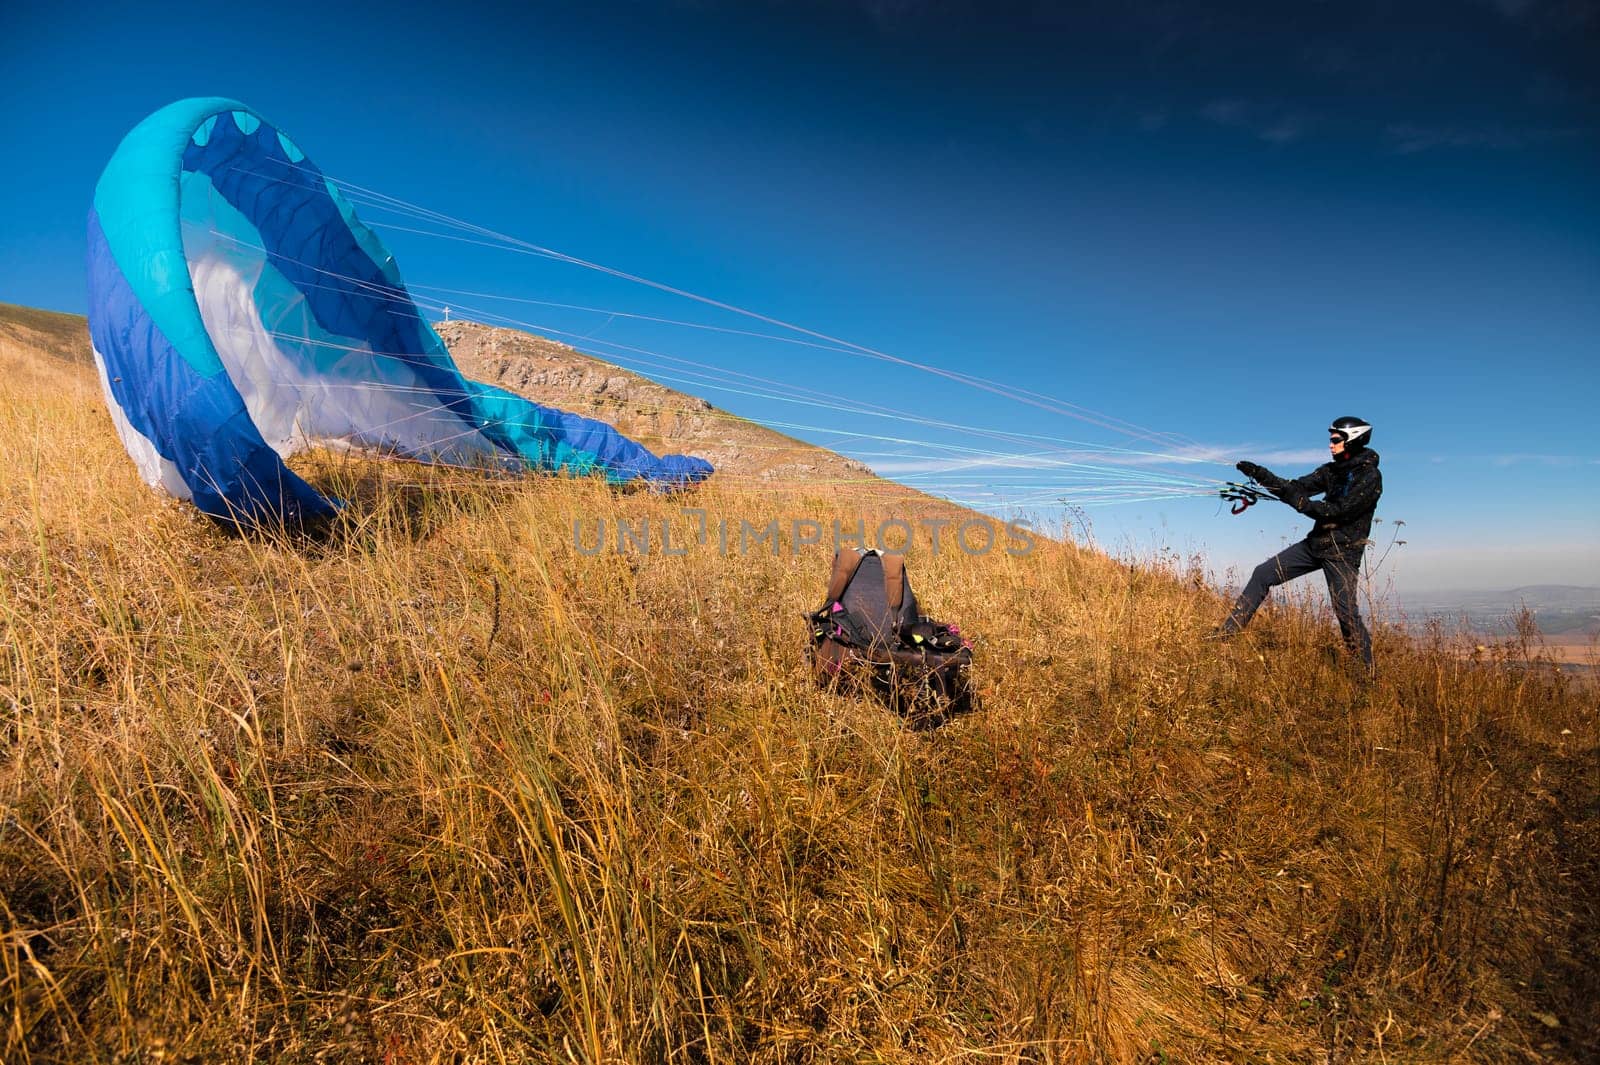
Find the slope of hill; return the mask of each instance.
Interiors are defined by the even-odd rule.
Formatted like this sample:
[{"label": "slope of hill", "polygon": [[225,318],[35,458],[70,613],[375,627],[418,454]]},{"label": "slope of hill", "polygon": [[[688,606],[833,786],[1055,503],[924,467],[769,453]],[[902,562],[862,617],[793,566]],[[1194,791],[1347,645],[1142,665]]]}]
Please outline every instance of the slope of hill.
[{"label": "slope of hill", "polygon": [[[1361,686],[1336,657],[1328,620],[1292,604],[1262,617],[1247,639],[1220,647],[1199,641],[1221,605],[1184,572],[1125,566],[1063,544],[958,557],[918,534],[909,563],[927,606],[977,635],[982,708],[934,730],[912,730],[874,701],[813,688],[800,615],[821,594],[828,549],[784,541],[739,557],[693,537],[680,508],[691,499],[715,521],[876,521],[907,498],[790,479],[712,481],[687,498],[610,492],[596,483],[312,457],[306,472],[355,504],[346,526],[317,544],[228,536],[137,482],[83,364],[9,342],[0,352],[0,793],[0,1061],[1097,1062],[1588,1061],[1600,1035],[1596,955],[1600,900],[1600,727],[1591,690],[1511,657],[1479,662],[1380,632],[1381,681]],[[578,550],[573,527],[614,520],[673,525],[684,554]]]},{"label": "slope of hill", "polygon": [[85,320],[80,316],[41,310],[0,302],[0,357],[9,357],[13,364],[21,362],[24,354],[43,360],[64,362],[72,365],[89,366],[92,358]]},{"label": "slope of hill", "polygon": [[712,461],[720,473],[743,480],[855,483],[873,477],[869,468],[859,462],[775,432],[627,370],[580,353],[567,346],[523,332],[460,321],[437,323],[436,328],[467,376],[495,384],[554,406],[604,420],[658,452],[689,452]]}]

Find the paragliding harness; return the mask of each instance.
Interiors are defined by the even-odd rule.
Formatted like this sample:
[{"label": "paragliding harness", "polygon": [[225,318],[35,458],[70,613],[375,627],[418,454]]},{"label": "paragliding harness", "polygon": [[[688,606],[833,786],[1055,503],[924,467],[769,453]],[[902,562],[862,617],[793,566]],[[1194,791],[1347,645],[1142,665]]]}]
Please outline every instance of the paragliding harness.
[{"label": "paragliding harness", "polygon": [[1218,493],[1222,499],[1233,504],[1229,511],[1234,515],[1240,515],[1263,498],[1276,499],[1274,495],[1266,489],[1254,482],[1244,483],[1226,482]]},{"label": "paragliding harness", "polygon": [[854,690],[870,687],[884,697],[895,712],[912,719],[943,718],[972,708],[968,667],[972,660],[971,643],[963,638],[958,628],[920,614],[901,556],[870,550],[838,549],[823,606],[807,616],[811,624],[810,658],[816,680],[826,687]]}]

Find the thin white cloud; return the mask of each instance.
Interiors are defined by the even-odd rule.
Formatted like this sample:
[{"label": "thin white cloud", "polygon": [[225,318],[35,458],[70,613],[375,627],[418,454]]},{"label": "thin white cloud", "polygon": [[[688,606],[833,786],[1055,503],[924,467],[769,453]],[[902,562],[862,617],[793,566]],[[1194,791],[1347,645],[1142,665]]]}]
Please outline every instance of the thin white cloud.
[{"label": "thin white cloud", "polygon": [[1201,116],[1212,123],[1225,126],[1236,127],[1245,125],[1248,113],[1248,104],[1244,101],[1236,99],[1219,99],[1208,102],[1199,109]]},{"label": "thin white cloud", "polygon": [[1533,7],[1533,0],[1489,0],[1489,5],[1505,17],[1512,20],[1519,19]]},{"label": "thin white cloud", "polygon": [[953,473],[999,469],[1032,469],[1063,468],[1063,462],[1045,462],[1038,458],[1020,457],[1013,459],[978,459],[936,457],[924,459],[897,459],[870,463],[873,471],[880,475],[890,476],[914,474]]},{"label": "thin white cloud", "polygon": [[1307,133],[1310,123],[1305,115],[1273,105],[1258,103],[1236,98],[1215,99],[1201,106],[1199,113],[1204,120],[1223,128],[1239,130],[1267,143],[1278,145],[1286,145],[1299,140]]},{"label": "thin white cloud", "polygon": [[1600,464],[1600,459],[1569,455],[1526,453],[1508,453],[1490,456],[1490,463],[1498,469],[1517,465],[1532,464],[1558,468],[1567,468],[1583,465],[1591,465]]},{"label": "thin white cloud", "polygon": [[1210,474],[1224,473],[1238,461],[1247,457],[1264,465],[1291,467],[1320,464],[1329,458],[1325,450],[1263,450],[1253,445],[1196,445],[1162,453],[1131,451],[1059,450],[989,456],[932,456],[925,458],[898,458],[872,463],[873,472],[887,476],[934,473],[950,473],[1007,470],[1060,470],[1069,472],[1080,466],[1129,468],[1130,472],[1149,467],[1163,467],[1167,471],[1193,466],[1213,466],[1211,470],[1194,470],[1197,479],[1208,480]]},{"label": "thin white cloud", "polygon": [[1169,113],[1163,108],[1145,110],[1139,114],[1137,121],[1139,128],[1146,132],[1157,132],[1165,128],[1169,121]]},{"label": "thin white cloud", "polygon": [[1394,154],[1405,155],[1443,149],[1450,150],[1481,149],[1495,151],[1513,151],[1532,146],[1588,137],[1589,131],[1579,127],[1552,127],[1519,129],[1500,123],[1470,123],[1433,125],[1409,123],[1392,123],[1385,129],[1386,136]]},{"label": "thin white cloud", "polygon": [[1247,458],[1262,465],[1278,464],[1283,465],[1312,464],[1318,465],[1329,460],[1329,453],[1324,449],[1261,449],[1255,445],[1232,445],[1206,446],[1186,449],[1185,455],[1192,460],[1230,465]]},{"label": "thin white cloud", "polygon": [[1529,32],[1536,38],[1559,34],[1573,34],[1585,31],[1600,19],[1600,5],[1591,0],[1479,0],[1513,25]]},{"label": "thin white cloud", "polygon": [[1301,138],[1305,130],[1305,122],[1296,116],[1287,116],[1270,125],[1257,131],[1257,135],[1263,140],[1275,144],[1288,144]]}]

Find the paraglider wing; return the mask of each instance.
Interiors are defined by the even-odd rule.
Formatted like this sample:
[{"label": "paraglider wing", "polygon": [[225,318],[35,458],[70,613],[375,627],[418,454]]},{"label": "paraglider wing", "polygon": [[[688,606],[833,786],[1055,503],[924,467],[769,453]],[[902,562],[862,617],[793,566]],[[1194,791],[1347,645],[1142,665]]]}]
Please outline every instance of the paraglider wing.
[{"label": "paraglider wing", "polygon": [[88,224],[89,328],[107,402],[122,440],[146,481],[220,519],[245,525],[295,523],[331,515],[337,506],[285,466],[283,459],[309,446],[327,446],[472,467],[597,473],[616,483],[689,484],[713,472],[704,459],[656,455],[597,421],[544,407],[493,386],[467,380],[408,295],[393,258],[343,197],[291,140],[238,102],[215,98],[180,101],[150,116],[126,136],[100,178]]}]

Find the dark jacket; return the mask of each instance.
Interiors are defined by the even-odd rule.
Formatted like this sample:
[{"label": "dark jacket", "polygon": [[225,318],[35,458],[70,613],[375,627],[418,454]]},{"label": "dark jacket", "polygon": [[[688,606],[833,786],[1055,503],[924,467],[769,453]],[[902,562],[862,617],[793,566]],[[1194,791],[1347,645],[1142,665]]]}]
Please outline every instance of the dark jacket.
[{"label": "dark jacket", "polygon": [[[1375,510],[1383,489],[1378,452],[1363,449],[1346,458],[1328,462],[1303,477],[1287,480],[1274,475],[1258,478],[1261,484],[1298,511],[1313,519],[1315,523],[1306,538],[1307,547],[1317,556],[1359,557],[1368,539]],[[1322,500],[1310,500],[1308,496],[1323,494]]]}]

